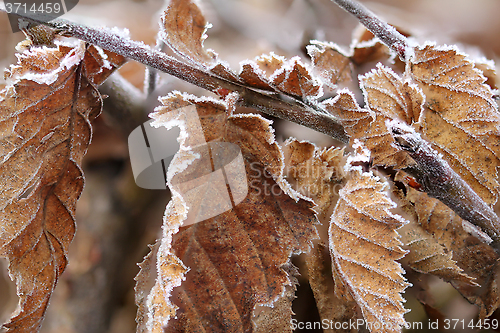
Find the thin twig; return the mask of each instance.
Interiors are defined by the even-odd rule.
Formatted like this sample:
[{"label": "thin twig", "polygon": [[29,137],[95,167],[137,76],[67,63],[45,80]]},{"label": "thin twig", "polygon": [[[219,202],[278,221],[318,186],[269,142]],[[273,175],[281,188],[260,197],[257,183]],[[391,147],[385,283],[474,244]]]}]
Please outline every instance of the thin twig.
[{"label": "thin twig", "polygon": [[[149,97],[153,94],[154,90],[156,90],[158,81],[159,81],[159,71],[155,69],[148,66],[146,66],[144,86],[144,91],[145,95]],[[156,50],[162,52],[163,50],[166,46],[165,42],[160,38],[159,33],[156,39],[155,51]]]},{"label": "thin twig", "polygon": [[362,24],[385,44],[397,53],[403,62],[406,58],[406,52],[409,46],[406,37],[401,34],[393,27],[383,21],[367,8],[354,0],[331,0],[342,8],[356,17]]},{"label": "thin twig", "polygon": [[128,81],[122,77],[119,73],[115,73],[105,81],[99,88],[99,91],[108,97],[104,99],[104,109],[107,115],[110,115],[115,121],[116,126],[120,128],[124,135],[128,136],[132,130],[142,123],[148,120],[148,105],[145,95],[143,94]]},{"label": "thin twig", "polygon": [[341,124],[318,105],[306,105],[297,100],[286,100],[277,94],[269,95],[235,82],[229,81],[216,75],[182,62],[159,51],[153,49],[141,42],[138,42],[117,34],[110,29],[104,28],[95,28],[73,23],[65,20],[54,20],[47,22],[20,15],[24,19],[37,24],[42,24],[64,32],[64,35],[77,38],[159,70],[210,91],[220,94],[221,89],[238,92],[240,96],[239,104],[258,109],[264,113],[300,124],[328,135],[347,144],[348,138]]},{"label": "thin twig", "polygon": [[410,127],[398,121],[393,120],[387,123],[389,131],[394,138],[397,146],[407,152],[415,161],[417,166],[405,169],[405,171],[411,174],[422,186],[424,190],[428,195],[437,199],[444,203],[463,219],[470,222],[485,232],[494,241],[490,245],[497,249],[500,249],[500,219],[495,213],[474,191],[449,165],[448,163],[441,158],[437,152]]}]

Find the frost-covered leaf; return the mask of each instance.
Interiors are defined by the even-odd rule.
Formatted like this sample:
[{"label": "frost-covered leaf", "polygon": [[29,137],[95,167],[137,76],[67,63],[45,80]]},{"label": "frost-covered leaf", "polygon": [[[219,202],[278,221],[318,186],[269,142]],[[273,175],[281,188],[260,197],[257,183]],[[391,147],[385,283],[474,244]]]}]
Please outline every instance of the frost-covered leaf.
[{"label": "frost-covered leaf", "polygon": [[383,58],[388,58],[390,54],[389,48],[385,45],[371,32],[363,26],[358,26],[358,28],[355,32],[355,36],[353,40],[352,51],[351,59],[353,63],[359,66],[368,62],[371,61],[381,60]]},{"label": "frost-covered leaf", "polygon": [[[395,53],[389,49],[386,45],[381,42],[379,38],[375,37],[373,33],[360,24],[357,29],[354,30],[353,37],[353,41],[351,45],[351,53],[350,59],[356,66],[360,66],[369,62],[377,62],[375,61],[383,62],[386,60],[390,61],[395,60],[397,66],[402,63],[395,57]],[[411,35],[399,28],[395,28],[398,32],[407,37]]]},{"label": "frost-covered leaf", "polygon": [[285,62],[281,68],[274,72],[270,79],[273,85],[283,92],[300,97],[311,97],[316,98],[322,96],[322,87],[319,81],[315,79],[307,66],[303,64],[299,57],[293,57]]},{"label": "frost-covered leaf", "polygon": [[[137,325],[136,332],[140,333],[161,332],[164,324],[164,319],[175,315],[175,306],[168,300],[171,290],[155,283],[156,276],[160,276],[170,279],[170,285],[179,285],[187,269],[174,255],[159,256],[158,250],[160,245],[158,241],[151,249],[149,253],[139,265],[140,271],[135,279],[136,283],[135,290],[135,300],[138,307],[136,319]],[[174,214],[168,217],[168,224],[178,224],[179,215]],[[154,304],[154,315],[148,311],[149,304]],[[160,265],[156,266],[157,259]]]},{"label": "frost-covered leaf", "polygon": [[[253,313],[258,306],[271,306],[290,293],[285,290],[294,286],[293,279],[285,270],[291,254],[308,251],[312,240],[317,238],[315,225],[317,221],[310,202],[300,199],[298,194],[292,190],[283,178],[283,166],[282,153],[274,138],[269,122],[257,115],[240,115],[228,116],[226,112],[227,103],[175,93],[162,99],[163,104],[153,116],[157,126],[181,126],[181,149],[170,165],[168,173],[168,182],[174,194],[165,214],[164,232],[158,254],[157,265],[170,265],[164,258],[179,258],[189,270],[181,279],[173,278],[167,274],[157,276],[155,286],[149,296],[148,311],[153,332],[158,332],[162,324],[167,332],[188,331],[225,332],[241,332],[250,330],[257,325],[261,312]],[[210,163],[202,149],[207,141],[211,144],[233,144],[240,148],[246,178],[220,188],[212,186],[195,199],[188,192],[182,193],[176,185],[176,181],[191,181],[197,186],[201,185],[198,175],[204,161]],[[213,217],[189,225],[203,209],[197,203],[203,203],[205,197],[213,202],[217,195],[227,190],[229,185],[233,195],[246,185],[249,193],[229,209]],[[154,316],[155,307],[170,308],[169,301],[177,308],[176,317],[169,313],[162,316]],[[195,110],[196,118],[185,117],[185,112],[177,112],[181,110]],[[223,168],[229,180],[237,167]],[[170,218],[177,213],[181,218],[175,221]],[[161,289],[163,294],[157,298],[155,292]],[[284,309],[283,316],[288,316],[289,309]],[[153,327],[153,321],[160,324]]]},{"label": "frost-covered leaf", "polygon": [[272,75],[274,72],[281,68],[286,61],[286,58],[282,56],[276,55],[276,54],[272,52],[269,54],[265,54],[258,56],[255,60],[260,69],[264,71],[267,75],[268,76]]},{"label": "frost-covered leaf", "polygon": [[266,72],[260,68],[256,62],[252,61],[245,61],[240,63],[241,68],[239,76],[247,85],[260,89],[266,90],[270,90],[274,91],[275,90],[270,84],[266,76]]},{"label": "frost-covered leaf", "polygon": [[319,75],[325,80],[325,84],[332,88],[336,88],[338,84],[352,80],[352,63],[348,56],[343,53],[337,45],[315,41],[313,41],[312,44],[307,46],[307,51],[312,60],[315,72],[319,72]]},{"label": "frost-covered leaf", "polygon": [[500,144],[498,136],[500,132],[499,122],[500,118],[490,87],[484,84],[485,79],[464,56],[453,50],[446,50],[435,49],[432,45],[424,48],[415,50],[415,54],[410,60],[407,73],[408,79],[404,80],[389,69],[380,65],[377,69],[360,78],[366,101],[366,109],[361,109],[355,101],[353,96],[342,90],[336,98],[325,101],[326,108],[341,119],[351,137],[362,140],[372,152],[374,164],[403,168],[410,165],[414,162],[404,153],[393,146],[393,140],[384,124],[387,119],[400,119],[424,135],[444,157],[455,171],[463,178],[482,199],[489,204],[495,203],[498,190],[497,171],[500,161],[498,157]]},{"label": "frost-covered leaf", "polygon": [[204,40],[207,38],[206,31],[211,25],[206,20],[199,6],[199,1],[195,0],[171,0],[161,18],[162,26],[160,33],[161,38],[176,52],[197,66],[201,66],[213,73],[232,81],[237,81],[236,75],[230,70],[227,64],[217,59],[217,54],[211,49],[206,50],[203,45]]},{"label": "frost-covered leaf", "polygon": [[[328,247],[322,243],[318,243],[306,256],[306,261],[309,284],[313,292],[318,310],[321,319],[339,323],[348,322],[355,322],[357,319],[357,306],[353,299],[339,296],[335,292],[336,285],[332,276],[332,262]],[[333,330],[333,327],[322,330],[326,333],[341,332],[352,332],[348,328],[340,330],[340,329]]]},{"label": "frost-covered leaf", "polygon": [[287,60],[272,53],[269,55],[263,55],[257,58],[253,61],[247,61],[241,62],[241,68],[239,78],[248,85],[259,89],[270,90],[286,93],[297,97],[306,98],[319,98],[323,93],[321,82],[316,78],[308,66],[302,62],[298,56]]},{"label": "frost-covered leaf", "polygon": [[322,94],[322,86],[314,77],[309,68],[297,57],[286,60],[273,54],[261,56],[254,61],[242,61],[239,76],[232,72],[227,64],[217,59],[217,55],[211,50],[204,50],[203,41],[207,37],[205,33],[208,25],[196,0],[171,0],[162,17],[162,30],[161,35],[164,41],[175,51],[196,65],[233,82],[243,83],[254,88],[282,92],[302,98],[319,98]]},{"label": "frost-covered leaf", "polygon": [[447,281],[455,280],[474,285],[474,279],[467,275],[463,271],[456,263],[453,259],[453,253],[446,250],[446,248],[438,243],[435,239],[418,225],[411,223],[401,231],[404,242],[411,252],[405,257],[410,267],[419,272],[435,275]]},{"label": "frost-covered leaf", "polygon": [[198,1],[194,0],[171,0],[166,10],[161,17],[162,24],[164,29],[161,33],[162,39],[178,53],[195,63],[200,63],[209,66],[215,64],[217,60],[217,55],[211,50],[205,50],[203,47],[203,41],[207,38],[206,31],[210,26],[198,5]]},{"label": "frost-covered leaf", "polygon": [[[335,147],[320,149],[313,144],[305,141],[299,141],[293,138],[286,141],[284,145],[285,175],[295,190],[312,199],[316,205],[314,208],[322,224],[321,228],[328,226],[329,219],[334,206],[338,198],[338,191],[342,187],[345,174],[343,167],[345,163],[344,149]],[[323,243],[318,243],[306,256],[306,262],[309,281],[321,319],[336,322],[356,321],[356,304],[353,300],[335,296],[334,290],[334,281],[331,275],[332,273],[331,260],[328,249]],[[332,330],[325,330],[326,333]]]},{"label": "frost-covered leaf", "polygon": [[6,72],[8,85],[0,92],[1,128],[0,153],[0,256],[8,258],[10,276],[16,282],[19,306],[15,314],[5,326],[8,332],[38,332],[51,295],[59,277],[67,265],[67,251],[75,232],[75,214],[76,202],[83,188],[84,179],[80,166],[93,132],[89,123],[101,112],[101,98],[96,88],[118,66],[124,62],[123,58],[86,45],[82,42],[67,42],[60,42],[58,48],[33,47],[18,55],[20,61]]},{"label": "frost-covered leaf", "polygon": [[[433,240],[418,244],[420,253],[428,253],[429,257],[433,253],[439,258],[442,254],[442,250],[436,247],[436,243],[446,250],[448,254],[452,254],[451,258],[463,272],[452,269],[451,274],[444,276],[439,271],[429,272],[450,281],[455,288],[472,303],[480,307],[482,316],[489,315],[500,305],[499,289],[499,282],[497,274],[498,260],[498,254],[489,246],[466,231],[463,226],[464,221],[453,211],[438,200],[427,196],[427,194],[409,188],[406,198],[413,206],[411,213],[416,215],[418,225],[428,236],[432,236]],[[459,274],[466,274],[465,280]],[[472,284],[468,277],[474,279]],[[411,258],[418,254],[413,254]],[[449,261],[446,265],[450,266]]]},{"label": "frost-covered leaf", "polygon": [[340,182],[344,177],[344,149],[332,147],[328,149],[319,149],[314,144],[303,141],[298,141],[292,138],[286,141],[284,145],[285,167],[285,172],[287,179],[298,192],[312,199],[317,206],[314,209],[321,215],[327,213],[330,207],[335,203],[335,199],[341,186]]},{"label": "frost-covered leaf", "polygon": [[450,165],[474,190],[479,196],[489,204],[495,203],[498,195],[497,169],[500,165],[500,115],[497,104],[493,98],[491,87],[485,84],[486,79],[483,75],[465,55],[452,48],[440,47],[433,45],[428,45],[415,49],[408,66],[408,74],[421,87],[426,97],[426,109],[420,120],[421,132],[435,145],[437,150],[442,153]]},{"label": "frost-covered leaf", "polygon": [[253,322],[254,328],[253,332],[258,333],[281,332],[293,332],[292,327],[290,324],[293,316],[292,303],[296,297],[295,293],[298,282],[295,277],[299,274],[297,268],[290,263],[282,267],[291,277],[291,285],[286,285],[283,293],[272,307],[266,306],[257,306],[254,312]]},{"label": "frost-covered leaf", "polygon": [[361,87],[365,96],[366,108],[359,107],[353,95],[346,90],[341,90],[335,98],[326,100],[324,104],[327,110],[339,118],[352,139],[360,139],[370,151],[375,165],[394,166],[398,168],[404,168],[414,163],[407,153],[398,149],[393,146],[394,141],[385,124],[386,120],[398,118],[409,124],[417,122],[421,114],[424,97],[418,87],[408,82],[403,82],[400,77],[387,67],[378,64],[377,69],[365,75],[360,77]]},{"label": "frost-covered leaf", "polygon": [[[347,291],[360,307],[366,320],[371,326],[371,331],[384,332],[400,332],[405,322],[403,316],[406,311],[403,306],[404,300],[401,295],[409,284],[405,280],[403,276],[404,271],[398,262],[406,253],[401,247],[400,237],[396,230],[407,223],[403,218],[390,212],[395,205],[386,193],[387,185],[370,173],[363,173],[360,167],[352,167],[348,174],[350,178],[340,192],[340,197],[331,219],[329,234],[334,272],[337,276],[336,287],[336,294],[341,296],[343,289]],[[341,280],[342,288],[337,282]]]},{"label": "frost-covered leaf", "polygon": [[359,129],[367,147],[372,153],[373,161],[375,165],[394,166],[398,168],[403,168],[413,163],[406,153],[393,147],[394,140],[388,131],[385,122],[389,119],[398,118],[411,125],[413,123],[418,121],[424,100],[424,96],[418,87],[410,83],[402,81],[400,77],[388,68],[381,65],[377,65],[377,69],[372,71],[364,76],[360,77],[360,83],[365,99],[366,106],[374,116],[375,120],[371,123],[369,128],[363,131]]}]

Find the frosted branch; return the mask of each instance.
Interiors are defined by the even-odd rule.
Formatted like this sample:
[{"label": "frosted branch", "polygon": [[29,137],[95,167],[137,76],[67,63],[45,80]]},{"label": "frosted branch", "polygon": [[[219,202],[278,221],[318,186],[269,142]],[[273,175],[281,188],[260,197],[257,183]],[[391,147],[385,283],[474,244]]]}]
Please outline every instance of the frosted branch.
[{"label": "frosted branch", "polygon": [[396,29],[380,19],[376,15],[363,5],[354,0],[331,0],[342,8],[356,17],[362,24],[385,44],[396,52],[403,61],[406,59],[406,52],[409,46],[408,45],[406,37],[399,33]]},{"label": "frosted branch", "polygon": [[185,81],[220,95],[221,89],[238,92],[240,97],[239,104],[248,107],[254,108],[272,116],[291,121],[328,135],[346,144],[349,140],[342,126],[338,121],[319,106],[311,104],[305,104],[300,100],[288,98],[278,94],[267,94],[232,81],[227,80],[216,75],[180,61],[148,46],[141,42],[135,41],[118,34],[109,28],[95,28],[59,19],[46,22],[27,17],[22,18],[37,24],[42,24],[63,32],[64,35],[74,37],[98,46],[102,48],[156,69],[181,79]]},{"label": "frosted branch", "polygon": [[452,168],[448,164],[437,152],[410,127],[398,121],[392,121],[387,123],[389,131],[395,140],[397,146],[407,152],[416,161],[416,166],[404,170],[411,174],[422,186],[424,190],[428,195],[437,199],[444,203],[463,219],[470,222],[488,234],[493,240],[492,246],[498,249],[500,248],[500,220],[496,214]]}]

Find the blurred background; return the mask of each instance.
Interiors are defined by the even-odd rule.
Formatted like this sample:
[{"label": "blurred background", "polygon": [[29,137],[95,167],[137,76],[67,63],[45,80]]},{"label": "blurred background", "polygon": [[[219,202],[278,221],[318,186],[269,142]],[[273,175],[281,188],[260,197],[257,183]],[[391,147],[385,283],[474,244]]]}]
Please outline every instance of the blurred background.
[{"label": "blurred background", "polygon": [[[135,185],[128,158],[127,137],[131,130],[142,122],[158,103],[156,98],[174,89],[202,95],[207,93],[200,89],[162,74],[156,89],[138,105],[134,105],[137,117],[130,119],[123,115],[117,104],[120,97],[112,94],[113,79],[101,89],[111,97],[105,103],[103,115],[94,123],[94,137],[83,165],[86,183],[77,211],[77,233],[69,252],[70,264],[62,276],[51,301],[42,331],[46,333],[130,333],[135,332],[134,277],[138,272],[137,264],[149,251],[148,244],[152,244],[159,235],[163,212],[169,199],[168,191],[142,190]],[[305,48],[309,40],[316,39],[335,42],[347,50],[352,40],[352,32],[358,25],[355,19],[328,0],[200,0],[208,21],[213,23],[204,46],[213,49],[237,71],[239,61],[272,52],[289,57],[298,55],[306,59]],[[483,56],[496,61],[500,56],[500,0],[415,0],[411,1],[381,0],[362,2],[388,22],[412,34],[418,41],[433,40],[441,44],[457,44],[464,51],[476,57]],[[164,5],[164,0],[122,0],[116,1],[80,0],[79,4],[62,18],[89,25],[128,28],[132,39],[141,40],[150,45],[155,44],[159,16]],[[417,300],[421,288],[429,288],[434,297],[433,306],[446,317],[470,320],[477,315],[477,309],[462,299],[454,289],[444,282],[431,278],[422,281],[408,269],[409,279],[416,286],[408,289],[405,296],[408,300],[406,307],[413,310],[406,317],[409,322],[428,321],[424,308]],[[4,68],[15,62],[15,45],[25,38],[22,33],[12,34],[6,14],[0,14],[0,68]],[[330,146],[335,142],[326,136],[285,121],[276,121],[277,137],[280,142],[291,136],[312,141],[321,146]],[[5,260],[0,259],[0,321],[5,322],[17,305],[15,289],[6,272]],[[317,320],[311,291],[304,279],[300,279],[302,284],[297,293],[300,300],[294,307],[298,320]],[[138,95],[143,89],[145,67],[130,61],[120,71],[120,75],[132,85],[128,91]],[[295,263],[300,266],[300,258]]]}]

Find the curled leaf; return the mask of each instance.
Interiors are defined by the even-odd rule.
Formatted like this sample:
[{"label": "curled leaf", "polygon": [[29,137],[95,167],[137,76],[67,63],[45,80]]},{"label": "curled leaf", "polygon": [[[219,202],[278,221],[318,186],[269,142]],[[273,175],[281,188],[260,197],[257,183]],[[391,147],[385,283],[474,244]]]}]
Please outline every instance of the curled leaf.
[{"label": "curled leaf", "polygon": [[351,92],[342,89],[336,97],[323,102],[327,110],[339,118],[352,139],[359,139],[370,150],[374,165],[393,166],[397,168],[403,168],[413,164],[413,160],[404,152],[393,146],[394,141],[385,124],[386,120],[397,118],[404,120],[410,124],[418,121],[424,99],[421,90],[413,84],[403,81],[391,70],[379,64],[376,69],[360,78],[362,88],[366,103],[366,108],[360,108]]},{"label": "curled leaf", "polygon": [[[328,247],[321,243],[319,243],[307,254],[306,261],[309,283],[314,295],[319,314],[322,320],[327,320],[334,323],[355,322],[357,318],[358,307],[352,298],[344,297],[335,293],[336,283],[341,283],[338,279],[335,283],[332,275],[332,261]],[[340,330],[332,327],[322,330],[326,333],[341,332],[351,332],[347,328]]]},{"label": "curled leaf", "polygon": [[255,59],[255,61],[258,65],[260,69],[264,71],[268,76],[272,75],[275,71],[281,68],[286,61],[286,57],[276,55],[276,54],[272,52],[268,55],[264,54],[259,56]]},{"label": "curled leaf", "polygon": [[173,50],[191,62],[196,66],[200,66],[209,71],[217,75],[232,81],[238,81],[236,74],[232,72],[227,64],[217,59],[217,54],[211,49],[206,50],[203,45],[204,40],[207,38],[206,31],[211,26],[206,20],[199,5],[199,1],[195,0],[171,0],[167,8],[161,17],[161,27],[160,36],[165,43]]},{"label": "curled leaf", "polygon": [[259,89],[268,90],[275,90],[270,84],[267,77],[265,72],[261,69],[259,67],[256,62],[250,61],[245,61],[240,63],[241,67],[240,71],[239,76],[246,84]]},{"label": "curled leaf", "polygon": [[285,171],[287,178],[298,192],[312,199],[317,206],[315,209],[320,215],[327,213],[329,209],[335,202],[335,198],[341,185],[340,183],[344,176],[343,166],[344,162],[344,149],[332,147],[328,149],[319,149],[314,144],[294,139],[290,139],[286,141],[283,149],[285,158]]},{"label": "curled leaf", "polygon": [[162,39],[177,52],[196,64],[200,63],[209,66],[216,63],[217,55],[211,50],[205,50],[203,47],[203,41],[207,38],[206,31],[210,26],[206,20],[196,0],[171,0],[166,10],[163,14],[161,20],[164,29],[162,32]]}]

